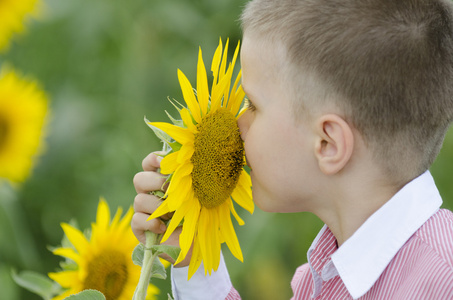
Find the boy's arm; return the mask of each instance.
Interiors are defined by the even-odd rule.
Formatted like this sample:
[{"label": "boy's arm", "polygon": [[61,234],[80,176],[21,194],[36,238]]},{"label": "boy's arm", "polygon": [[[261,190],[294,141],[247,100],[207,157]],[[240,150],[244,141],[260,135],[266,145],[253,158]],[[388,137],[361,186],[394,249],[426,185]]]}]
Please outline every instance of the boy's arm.
[{"label": "boy's arm", "polygon": [[218,270],[205,276],[203,264],[201,265],[189,281],[187,280],[188,276],[188,267],[184,267],[178,268],[172,267],[171,274],[172,290],[175,300],[189,300],[193,299],[200,300],[221,300],[225,299],[230,300],[236,300],[241,299],[239,295],[232,285],[222,254]]}]

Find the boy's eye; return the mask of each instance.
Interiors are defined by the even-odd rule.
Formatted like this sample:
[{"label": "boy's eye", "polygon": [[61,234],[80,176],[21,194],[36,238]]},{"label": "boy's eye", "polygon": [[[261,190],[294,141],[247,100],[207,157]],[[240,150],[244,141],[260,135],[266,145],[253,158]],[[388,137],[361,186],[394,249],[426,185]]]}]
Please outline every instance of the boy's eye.
[{"label": "boy's eye", "polygon": [[256,110],[256,108],[252,102],[247,98],[245,98],[245,102],[244,106],[247,110],[254,111]]}]

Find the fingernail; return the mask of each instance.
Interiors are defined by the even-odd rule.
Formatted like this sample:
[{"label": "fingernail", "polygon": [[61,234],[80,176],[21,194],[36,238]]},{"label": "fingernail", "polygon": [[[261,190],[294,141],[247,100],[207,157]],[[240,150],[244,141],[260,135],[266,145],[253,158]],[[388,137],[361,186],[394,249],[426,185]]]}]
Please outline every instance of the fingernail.
[{"label": "fingernail", "polygon": [[156,158],[159,163],[162,161],[163,157],[161,156],[157,156],[157,158]]},{"label": "fingernail", "polygon": [[163,224],[161,224],[160,227],[161,231],[164,232],[166,231],[166,226]]}]

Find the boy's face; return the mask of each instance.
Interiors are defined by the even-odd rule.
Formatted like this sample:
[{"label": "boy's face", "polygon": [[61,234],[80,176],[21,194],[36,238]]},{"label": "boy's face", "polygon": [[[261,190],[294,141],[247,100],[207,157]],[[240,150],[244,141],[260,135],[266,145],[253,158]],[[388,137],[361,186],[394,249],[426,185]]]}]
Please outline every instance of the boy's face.
[{"label": "boy's face", "polygon": [[294,106],[291,100],[291,94],[285,87],[281,74],[285,52],[272,45],[265,47],[257,40],[244,35],[241,53],[242,70],[243,74],[242,83],[247,96],[251,103],[250,107],[239,119],[239,126],[244,142],[248,165],[252,168],[251,175],[253,187],[253,198],[258,207],[265,211],[284,212],[310,211],[311,203],[316,192],[316,177],[317,165],[313,152],[314,136],[309,122],[304,120],[295,120]]}]

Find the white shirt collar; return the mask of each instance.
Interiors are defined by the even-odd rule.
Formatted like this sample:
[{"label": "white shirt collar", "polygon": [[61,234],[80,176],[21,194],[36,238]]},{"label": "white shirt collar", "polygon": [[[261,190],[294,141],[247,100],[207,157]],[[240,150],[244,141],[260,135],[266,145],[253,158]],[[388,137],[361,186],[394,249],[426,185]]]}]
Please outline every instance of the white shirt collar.
[{"label": "white shirt collar", "polygon": [[[323,269],[321,278],[312,270],[314,281],[314,297],[321,292],[322,280],[327,280],[339,275],[352,297],[356,299],[364,295],[374,284],[396,254],[410,237],[441,207],[442,200],[430,172],[426,172],[407,184],[376,212],[368,218],[362,226],[331,256],[331,260]],[[308,258],[316,246],[321,236],[327,228],[326,225],[315,239],[308,253]]]}]

